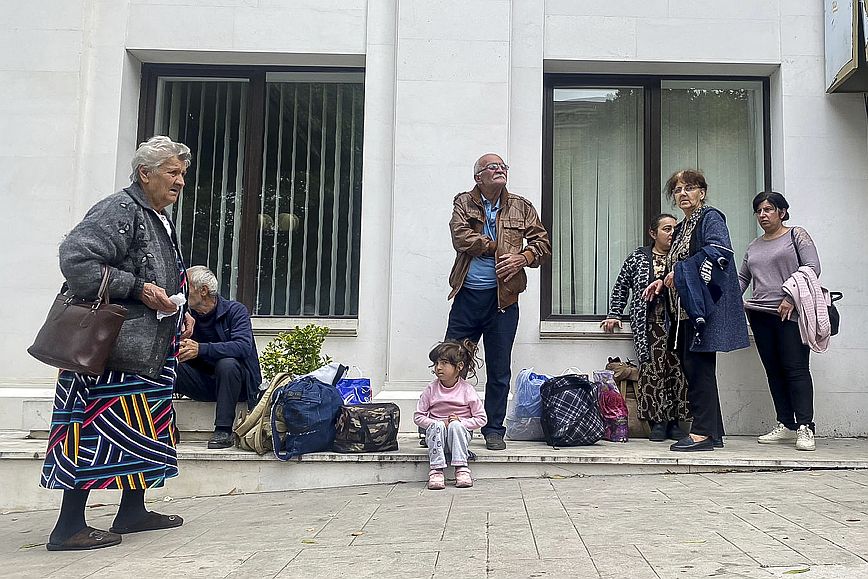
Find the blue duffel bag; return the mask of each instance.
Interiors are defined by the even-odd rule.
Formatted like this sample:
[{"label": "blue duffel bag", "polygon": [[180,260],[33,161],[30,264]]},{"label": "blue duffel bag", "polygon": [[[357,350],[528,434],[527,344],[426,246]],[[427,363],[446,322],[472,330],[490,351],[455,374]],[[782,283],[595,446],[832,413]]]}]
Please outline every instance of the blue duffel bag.
[{"label": "blue duffel bag", "polygon": [[274,451],[277,458],[285,461],[306,453],[326,451],[330,449],[336,437],[336,421],[343,402],[341,396],[335,387],[310,376],[304,376],[278,388],[273,394],[271,421]]}]

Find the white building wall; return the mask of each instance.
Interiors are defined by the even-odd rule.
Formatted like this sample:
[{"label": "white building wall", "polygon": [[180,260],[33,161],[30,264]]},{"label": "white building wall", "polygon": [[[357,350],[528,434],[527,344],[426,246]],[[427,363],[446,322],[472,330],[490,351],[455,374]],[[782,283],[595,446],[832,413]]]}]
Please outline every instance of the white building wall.
[{"label": "white building wall", "polygon": [[[162,0],[53,1],[15,7],[18,13],[0,23],[0,86],[11,87],[0,102],[0,123],[5,137],[0,145],[0,193],[7,205],[0,226],[0,241],[6,249],[0,258],[0,296],[2,311],[0,384],[50,383],[52,372],[24,354],[61,279],[55,261],[58,240],[95,200],[128,183],[128,160],[135,146],[140,62],[255,64],[362,65],[366,66],[361,278],[357,337],[328,338],[326,352],[363,368],[380,391],[418,390],[428,381],[427,350],[444,334],[449,305],[447,278],[453,257],[447,224],[453,195],[472,186],[472,162],[484,152],[501,152],[511,167],[510,188],[541,206],[543,77],[544,71],[656,74],[751,74],[771,77],[772,181],[792,202],[793,223],[807,227],[819,245],[826,283],[845,292],[842,330],[829,353],[813,356],[818,432],[848,435],[868,433],[866,370],[853,362],[868,352],[857,331],[868,323],[864,283],[866,237],[856,220],[868,213],[868,134],[862,95],[824,95],[822,2],[815,0],[645,0],[495,0],[423,2],[419,0],[191,0],[184,5]],[[608,354],[628,355],[632,348],[627,336],[603,337],[594,323],[543,324],[549,337],[541,338],[539,273],[534,269],[521,303],[521,320],[514,350],[514,371],[529,365],[554,373],[572,365],[588,371],[602,366]],[[766,382],[754,348],[721,356],[718,371],[728,430],[732,433],[756,433],[774,422]]]}]

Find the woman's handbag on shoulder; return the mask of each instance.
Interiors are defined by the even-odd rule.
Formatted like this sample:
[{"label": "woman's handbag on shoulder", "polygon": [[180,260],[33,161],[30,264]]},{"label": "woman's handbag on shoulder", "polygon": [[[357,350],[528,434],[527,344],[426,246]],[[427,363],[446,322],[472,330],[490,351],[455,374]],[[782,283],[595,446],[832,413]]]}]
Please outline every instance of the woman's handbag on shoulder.
[{"label": "woman's handbag on shoulder", "polygon": [[47,317],[33,344],[27,351],[35,358],[51,366],[84,374],[101,375],[116,341],[127,312],[123,306],[109,303],[108,286],[112,269],[103,265],[103,277],[96,300],[90,301],[78,298],[68,292],[68,285],[64,284],[51,307]]}]

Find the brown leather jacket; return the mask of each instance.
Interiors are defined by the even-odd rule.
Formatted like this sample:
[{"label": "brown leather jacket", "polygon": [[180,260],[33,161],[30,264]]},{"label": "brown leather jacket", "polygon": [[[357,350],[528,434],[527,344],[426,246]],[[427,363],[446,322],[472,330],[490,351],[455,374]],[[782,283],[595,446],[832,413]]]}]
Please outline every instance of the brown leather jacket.
[{"label": "brown leather jacket", "polygon": [[[529,267],[539,267],[542,261],[551,255],[551,245],[547,232],[540,221],[537,212],[529,201],[504,189],[501,195],[500,206],[496,219],[497,242],[495,252],[490,249],[491,239],[483,233],[485,215],[480,188],[476,186],[473,190],[458,194],[453,201],[453,210],[450,226],[453,245],[457,253],[449,279],[451,289],[450,300],[461,290],[473,256],[498,256],[510,253],[524,253],[529,263]],[[503,309],[517,302],[519,294],[526,289],[527,281],[526,273],[522,270],[505,283],[498,279],[498,306]]]}]

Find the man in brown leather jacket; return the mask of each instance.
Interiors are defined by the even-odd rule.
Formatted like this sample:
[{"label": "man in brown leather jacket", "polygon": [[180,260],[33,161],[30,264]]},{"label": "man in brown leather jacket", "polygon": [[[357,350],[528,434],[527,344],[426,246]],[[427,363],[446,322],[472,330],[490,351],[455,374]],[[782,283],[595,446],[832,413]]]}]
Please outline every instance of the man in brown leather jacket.
[{"label": "man in brown leather jacket", "polygon": [[454,199],[450,226],[453,245],[457,253],[450,277],[451,292],[449,298],[454,300],[449,316],[446,339],[468,338],[476,342],[484,338],[486,370],[485,407],[489,422],[482,429],[489,450],[505,450],[503,425],[511,379],[511,352],[518,324],[518,296],[527,286],[525,267],[536,267],[552,253],[548,235],[531,203],[522,197],[509,193],[506,188],[508,167],[497,154],[486,154],[476,161],[474,168],[475,187],[470,191],[458,194]]}]

